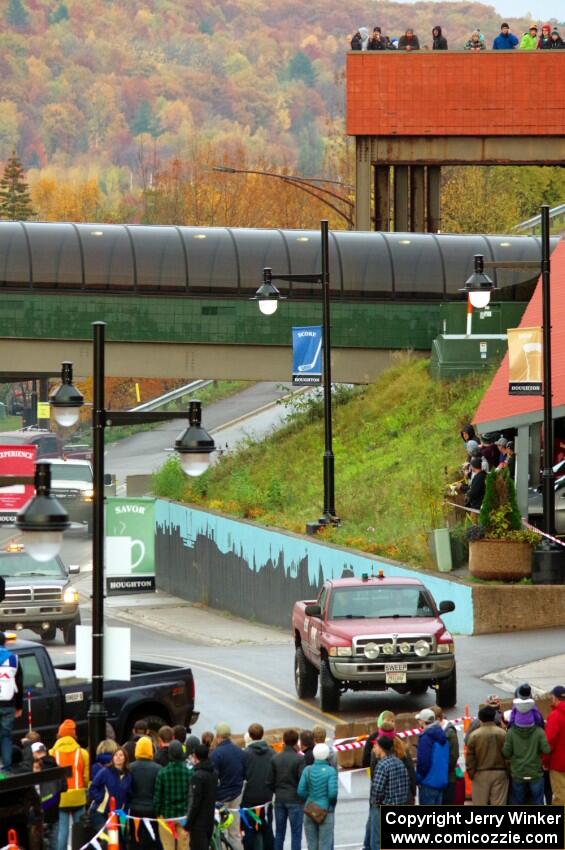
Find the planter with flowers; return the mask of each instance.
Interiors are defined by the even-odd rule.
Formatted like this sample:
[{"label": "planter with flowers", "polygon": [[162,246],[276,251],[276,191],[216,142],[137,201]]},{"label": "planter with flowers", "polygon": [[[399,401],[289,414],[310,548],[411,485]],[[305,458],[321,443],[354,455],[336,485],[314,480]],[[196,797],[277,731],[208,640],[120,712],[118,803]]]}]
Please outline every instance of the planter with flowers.
[{"label": "planter with flowers", "polygon": [[474,577],[487,580],[517,581],[531,576],[533,547],[541,540],[539,535],[524,528],[517,503],[514,483],[507,470],[498,471],[494,470],[487,475],[485,493],[477,524],[469,527],[466,534],[469,544],[469,572]]}]

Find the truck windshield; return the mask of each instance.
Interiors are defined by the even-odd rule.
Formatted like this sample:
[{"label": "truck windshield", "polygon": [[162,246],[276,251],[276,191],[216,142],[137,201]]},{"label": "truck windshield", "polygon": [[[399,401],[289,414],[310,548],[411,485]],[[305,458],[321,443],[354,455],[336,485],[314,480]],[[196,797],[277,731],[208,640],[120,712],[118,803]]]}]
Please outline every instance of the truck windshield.
[{"label": "truck windshield", "polygon": [[426,590],[418,587],[402,586],[366,586],[333,589],[331,596],[328,618],[332,620],[343,619],[428,617],[435,615],[432,601]]},{"label": "truck windshield", "polygon": [[66,463],[51,463],[52,481],[82,481],[92,483],[92,473],[91,468],[87,465],[82,465]]},{"label": "truck windshield", "polygon": [[38,562],[33,560],[30,555],[24,552],[18,553],[6,553],[0,555],[0,575],[6,579],[39,576],[58,578],[65,577],[64,569],[60,561],[54,559],[44,562]]}]

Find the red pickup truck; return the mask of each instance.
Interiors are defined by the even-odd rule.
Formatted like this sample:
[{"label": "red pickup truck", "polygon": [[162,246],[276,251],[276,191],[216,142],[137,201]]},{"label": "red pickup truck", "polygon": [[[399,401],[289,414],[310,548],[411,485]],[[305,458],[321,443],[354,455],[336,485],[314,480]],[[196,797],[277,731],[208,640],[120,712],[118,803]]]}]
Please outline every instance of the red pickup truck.
[{"label": "red pickup truck", "polygon": [[299,698],[312,698],[316,696],[319,679],[322,711],[335,711],[339,709],[340,697],[345,691],[384,690],[391,687],[399,693],[424,693],[430,686],[436,688],[438,705],[446,709],[456,704],[456,669],[453,638],[439,615],[455,610],[453,601],[443,601],[437,606],[431,594],[419,580],[404,578],[385,578],[381,570],[378,575],[325,581],[317,600],[295,602],[291,623],[295,641],[295,686]]}]

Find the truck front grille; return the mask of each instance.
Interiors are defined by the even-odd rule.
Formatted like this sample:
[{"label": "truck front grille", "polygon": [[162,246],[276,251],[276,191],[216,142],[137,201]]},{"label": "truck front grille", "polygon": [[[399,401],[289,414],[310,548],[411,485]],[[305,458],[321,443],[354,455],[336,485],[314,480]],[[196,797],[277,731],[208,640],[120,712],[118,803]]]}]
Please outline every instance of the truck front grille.
[{"label": "truck front grille", "polygon": [[62,598],[62,588],[58,586],[42,586],[34,588],[30,587],[7,588],[3,605],[6,606],[18,606],[22,604],[34,602],[41,603],[51,601],[60,602]]},{"label": "truck front grille", "polygon": [[[369,644],[375,644],[378,648],[378,659],[384,662],[389,659],[410,658],[415,656],[414,646],[418,641],[423,640],[429,644],[431,654],[435,651],[434,639],[429,635],[402,635],[392,634],[384,636],[382,635],[374,636],[366,635],[355,638],[353,642],[353,651],[355,656],[364,656],[365,647]],[[410,648],[408,652],[401,652],[399,647],[404,644],[408,644]],[[392,647],[388,652],[384,652],[384,646]]]}]

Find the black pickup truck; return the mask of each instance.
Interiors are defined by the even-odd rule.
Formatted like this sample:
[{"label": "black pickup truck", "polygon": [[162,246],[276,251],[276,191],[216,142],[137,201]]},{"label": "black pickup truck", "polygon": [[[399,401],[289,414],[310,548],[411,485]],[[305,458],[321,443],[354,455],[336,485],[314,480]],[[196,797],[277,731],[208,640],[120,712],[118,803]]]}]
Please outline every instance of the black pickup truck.
[{"label": "black pickup truck", "polygon": [[[55,668],[46,649],[40,644],[17,639],[9,639],[5,646],[18,655],[23,674],[24,708],[22,717],[15,722],[14,741],[21,739],[28,726],[27,691],[31,692],[32,724],[47,745],[51,745],[55,739],[57,728],[64,719],[72,719],[77,723],[78,738],[86,744],[87,732],[87,714],[90,698],[90,683],[74,676],[72,664],[62,664]],[[198,715],[194,713],[194,683],[191,668],[131,660],[131,682],[105,681],[105,703],[109,719],[120,743],[128,738],[135,720],[142,718],[154,719],[160,723],[169,725],[194,723]]]}]

